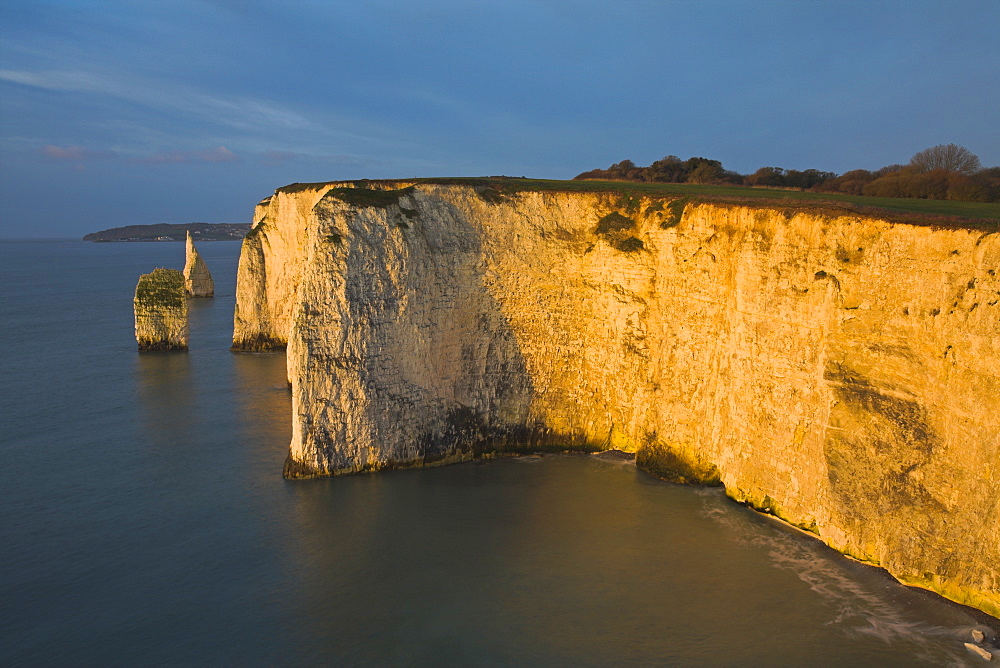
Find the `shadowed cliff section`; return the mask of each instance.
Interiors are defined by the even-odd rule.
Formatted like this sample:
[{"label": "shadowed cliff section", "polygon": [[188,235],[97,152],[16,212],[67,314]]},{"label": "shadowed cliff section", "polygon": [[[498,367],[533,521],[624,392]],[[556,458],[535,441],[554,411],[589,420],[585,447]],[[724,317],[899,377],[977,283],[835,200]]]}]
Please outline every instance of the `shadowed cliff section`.
[{"label": "shadowed cliff section", "polygon": [[372,182],[305,184],[280,190],[260,205],[241,257],[236,339],[286,342],[293,395],[293,434],[285,475],[304,477],[446,463],[496,453],[539,450],[630,451],[642,469],[675,482],[724,485],[729,497],[801,527],[845,554],[885,567],[903,582],[924,586],[995,615],[1000,613],[1000,406],[1000,236],[979,228],[904,224],[851,211],[762,206],[617,191],[528,190],[486,180],[473,183]]},{"label": "shadowed cliff section", "polygon": [[299,305],[288,344],[296,441],[285,464],[285,476],[296,478],[450,463],[488,454],[575,449],[594,452],[604,448],[583,434],[557,430],[530,415],[531,404],[537,392],[504,308],[493,298],[480,260],[484,252],[479,231],[472,226],[426,224],[423,219],[462,221],[462,212],[439,201],[433,210],[412,198],[412,188],[383,191],[334,188],[317,203],[310,231],[312,259],[299,287]]}]

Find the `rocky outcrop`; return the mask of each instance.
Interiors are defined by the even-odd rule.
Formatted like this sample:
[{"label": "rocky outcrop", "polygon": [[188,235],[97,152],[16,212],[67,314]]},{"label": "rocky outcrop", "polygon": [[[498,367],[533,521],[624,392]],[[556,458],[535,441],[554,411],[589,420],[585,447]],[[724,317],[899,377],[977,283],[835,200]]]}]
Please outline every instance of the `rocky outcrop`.
[{"label": "rocky outcrop", "polygon": [[232,349],[236,351],[254,351],[286,347],[296,301],[296,297],[306,258],[306,229],[313,207],[335,183],[298,185],[280,189],[257,205],[253,218],[254,224],[244,239],[238,267],[237,298],[234,319],[234,335]]},{"label": "rocky outcrop", "polygon": [[136,288],[134,300],[135,334],[140,352],[188,350],[188,308],[184,277],[180,271],[168,269],[156,268],[153,272],[141,275]]},{"label": "rocky outcrop", "polygon": [[186,238],[186,259],[183,274],[186,292],[189,297],[200,298],[210,298],[214,296],[214,282],[207,266],[195,247],[190,231],[188,231]]},{"label": "rocky outcrop", "polygon": [[604,193],[526,192],[507,194],[483,187],[396,183],[360,191],[345,183],[284,188],[260,204],[241,256],[234,346],[288,344],[288,368],[293,390],[293,434],[285,474],[293,478],[464,460],[486,452],[550,449],[635,451],[638,466],[669,480],[723,485],[730,497],[799,526],[845,554],[883,566],[899,578],[1000,616],[1000,234],[892,222],[850,213],[779,210],[723,203],[696,203]]}]

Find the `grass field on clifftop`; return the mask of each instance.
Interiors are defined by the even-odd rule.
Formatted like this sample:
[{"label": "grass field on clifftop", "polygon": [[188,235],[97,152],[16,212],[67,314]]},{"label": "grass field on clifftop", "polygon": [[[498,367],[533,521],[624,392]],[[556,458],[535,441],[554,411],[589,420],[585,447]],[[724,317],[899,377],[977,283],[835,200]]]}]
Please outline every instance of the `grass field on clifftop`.
[{"label": "grass field on clifftop", "polygon": [[[384,188],[394,183],[487,186],[498,193],[535,192],[599,192],[620,193],[623,197],[636,196],[679,198],[693,202],[710,202],[794,211],[807,211],[824,215],[860,215],[913,224],[978,229],[993,232],[1000,231],[1000,204],[941,200],[890,198],[725,185],[703,185],[645,182],[534,179],[496,176],[486,177],[446,177],[352,181],[359,188],[377,184]],[[289,192],[326,185],[322,183],[295,183],[279,190]]]},{"label": "grass field on clifftop", "polygon": [[839,202],[891,210],[974,218],[1000,219],[1000,204],[990,203],[856,196],[838,193],[825,193],[792,190],[755,188],[738,186],[592,181],[563,181],[525,180],[533,186],[527,189],[588,190],[617,190],[647,194],[701,196],[707,198],[720,197],[724,198]]},{"label": "grass field on clifftop", "polygon": [[1000,204],[988,203],[856,196],[843,194],[719,185],[706,185],[638,182],[528,179],[504,177],[483,178],[437,178],[415,179],[411,182],[489,185],[502,191],[613,192],[651,196],[682,197],[696,201],[706,201],[815,211],[820,213],[841,214],[848,212],[866,215],[877,215],[895,221],[923,224],[979,228],[994,231],[1000,226]]}]

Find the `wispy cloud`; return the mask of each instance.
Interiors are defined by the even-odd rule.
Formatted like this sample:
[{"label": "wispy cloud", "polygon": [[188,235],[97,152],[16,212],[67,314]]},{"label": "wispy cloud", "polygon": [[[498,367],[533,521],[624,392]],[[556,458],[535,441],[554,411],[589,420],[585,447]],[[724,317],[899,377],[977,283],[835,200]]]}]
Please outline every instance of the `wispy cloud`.
[{"label": "wispy cloud", "polygon": [[242,158],[224,146],[219,146],[213,149],[200,151],[180,151],[160,152],[148,156],[137,158],[133,161],[148,164],[177,164],[241,162]]},{"label": "wispy cloud", "polygon": [[114,159],[119,156],[115,151],[103,149],[90,149],[76,145],[64,146],[46,145],[41,148],[41,153],[50,159],[60,161],[81,162],[95,160],[105,160]]},{"label": "wispy cloud", "polygon": [[[221,145],[214,148],[205,150],[186,150],[162,151],[147,155],[135,156],[128,158],[130,162],[144,164],[176,164],[241,162],[243,158],[226,147]],[[80,168],[84,163],[100,160],[114,160],[122,157],[118,152],[108,149],[96,149],[75,145],[62,146],[49,144],[39,149],[41,154],[50,160],[71,163]]]},{"label": "wispy cloud", "polygon": [[345,154],[315,154],[285,150],[264,150],[257,156],[261,162],[268,166],[275,166],[293,162],[317,162],[335,165],[341,168],[369,168],[379,163],[371,157]]},{"label": "wispy cloud", "polygon": [[153,110],[159,114],[185,116],[205,123],[222,125],[254,135],[268,134],[277,131],[291,131],[311,136],[315,142],[319,137],[335,137],[341,140],[358,140],[369,143],[384,143],[382,128],[369,127],[360,134],[344,128],[367,124],[339,119],[317,122],[290,108],[263,98],[240,95],[225,95],[208,93],[199,88],[164,80],[121,73],[107,75],[79,70],[52,70],[0,69],[0,80],[49,91],[108,96]]},{"label": "wispy cloud", "polygon": [[200,117],[207,116],[218,122],[242,129],[253,129],[263,125],[270,127],[308,127],[312,123],[295,112],[264,100],[239,96],[219,96],[207,94],[190,87],[120,75],[111,77],[83,71],[46,70],[36,71],[2,69],[0,73],[0,80],[52,91],[86,93],[111,96],[162,111],[172,111]]}]

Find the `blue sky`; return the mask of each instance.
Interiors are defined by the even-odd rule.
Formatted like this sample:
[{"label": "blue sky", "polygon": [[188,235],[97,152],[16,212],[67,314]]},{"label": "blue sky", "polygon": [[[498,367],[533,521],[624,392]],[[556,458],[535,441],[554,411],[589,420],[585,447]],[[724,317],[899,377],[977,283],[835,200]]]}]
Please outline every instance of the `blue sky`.
[{"label": "blue sky", "polygon": [[764,165],[840,172],[907,161],[918,150],[942,143],[962,144],[991,166],[1000,164],[1000,39],[1000,1],[672,1],[500,0],[318,1],[188,0],[2,0],[0,10],[0,237],[76,236],[113,226],[162,222],[248,222],[256,202],[284,183],[340,179],[502,174],[561,179],[627,158],[644,165],[668,154],[711,157],[742,173]]}]

